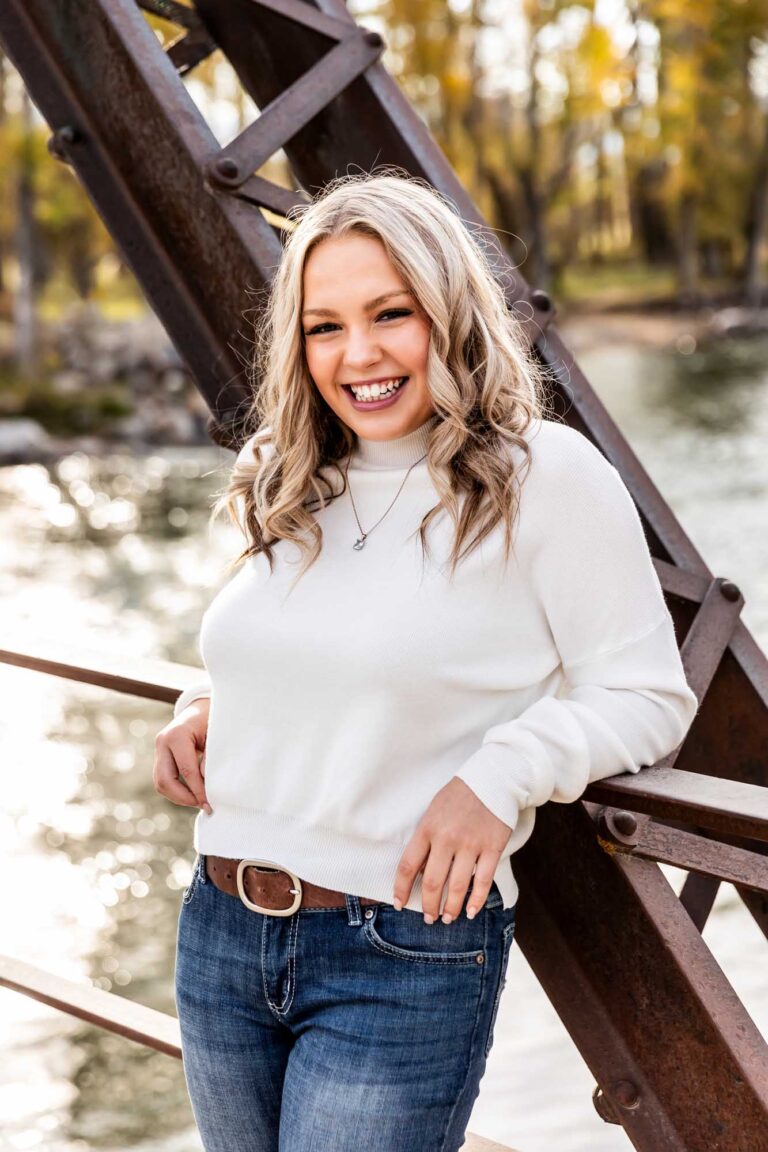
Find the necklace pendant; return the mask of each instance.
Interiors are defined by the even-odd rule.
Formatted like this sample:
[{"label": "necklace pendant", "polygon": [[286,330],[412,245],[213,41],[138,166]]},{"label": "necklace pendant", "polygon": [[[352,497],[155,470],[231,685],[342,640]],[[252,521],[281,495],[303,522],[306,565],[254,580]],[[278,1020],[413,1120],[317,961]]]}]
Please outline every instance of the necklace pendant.
[{"label": "necklace pendant", "polygon": [[358,551],[362,550],[365,544],[365,535],[355,541],[353,548]]}]

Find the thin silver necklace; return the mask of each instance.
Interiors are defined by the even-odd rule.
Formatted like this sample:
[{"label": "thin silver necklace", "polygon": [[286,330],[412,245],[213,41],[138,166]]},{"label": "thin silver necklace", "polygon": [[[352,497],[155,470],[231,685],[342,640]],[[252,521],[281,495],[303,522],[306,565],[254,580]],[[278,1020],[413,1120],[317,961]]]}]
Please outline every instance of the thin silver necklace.
[{"label": "thin silver necklace", "polygon": [[378,526],[390,510],[397,499],[410,473],[415,466],[427,457],[426,453],[411,465],[406,474],[394,498],[380,519],[366,533],[363,529],[359,519],[355,505],[351,487],[348,477],[349,466],[351,459],[351,452],[345,468],[345,478],[349,491],[354,513],[361,535],[353,544],[354,550],[361,551],[364,547],[367,536]]}]

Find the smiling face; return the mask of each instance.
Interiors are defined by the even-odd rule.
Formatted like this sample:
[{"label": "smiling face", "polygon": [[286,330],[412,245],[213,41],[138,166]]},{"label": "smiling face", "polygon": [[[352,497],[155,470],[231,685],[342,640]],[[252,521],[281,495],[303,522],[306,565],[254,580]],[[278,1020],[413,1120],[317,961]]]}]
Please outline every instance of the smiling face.
[{"label": "smiling face", "polygon": [[[304,264],[302,325],[308,371],[327,404],[345,424],[364,439],[385,440],[401,437],[417,429],[435,413],[427,387],[427,362],[431,324],[391,262],[381,241],[368,236],[352,234],[323,240],[312,251]],[[350,388],[368,382],[368,388]]]}]

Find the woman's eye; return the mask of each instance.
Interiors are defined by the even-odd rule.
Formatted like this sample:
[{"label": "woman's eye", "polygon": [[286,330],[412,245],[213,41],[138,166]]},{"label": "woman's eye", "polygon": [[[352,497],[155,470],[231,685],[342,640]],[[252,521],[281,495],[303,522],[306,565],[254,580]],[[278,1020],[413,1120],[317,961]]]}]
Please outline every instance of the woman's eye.
[{"label": "woman's eye", "polygon": [[[392,317],[397,318],[411,315],[413,313],[409,310],[390,310],[380,314],[376,319],[383,320],[387,317]],[[327,323],[317,326],[304,333],[305,336],[320,334],[339,326],[331,323]]]},{"label": "woman's eye", "polygon": [[388,316],[394,316],[396,320],[400,316],[412,316],[413,313],[407,308],[392,308],[387,312],[382,312],[379,318],[381,320],[385,319]]}]

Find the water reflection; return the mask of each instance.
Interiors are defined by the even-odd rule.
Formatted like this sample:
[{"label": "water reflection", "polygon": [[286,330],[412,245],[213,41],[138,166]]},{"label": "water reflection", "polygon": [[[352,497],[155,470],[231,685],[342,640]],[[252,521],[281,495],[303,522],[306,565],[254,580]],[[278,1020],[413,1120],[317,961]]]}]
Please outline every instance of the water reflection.
[{"label": "water reflection", "polygon": [[691,336],[692,348],[675,356],[664,350],[646,351],[650,404],[669,421],[674,421],[701,434],[717,436],[747,433],[754,421],[755,406],[760,404],[765,392],[765,376],[768,353],[768,338],[759,338],[749,341],[732,338],[697,347]]},{"label": "water reflection", "polygon": [[[170,1013],[174,1011],[172,981],[179,896],[191,876],[193,810],[180,809],[158,798],[151,785],[154,735],[170,716],[169,707],[0,665],[0,694],[13,705],[0,713],[0,753],[6,766],[0,817],[0,856],[8,882],[0,890],[0,951]],[[74,453],[50,470],[35,465],[0,470],[0,535],[8,542],[0,567],[0,626],[133,658],[153,657],[197,664],[200,618],[241,542],[223,521],[208,534],[208,510],[232,455],[214,447],[133,455],[121,450],[101,460]],[[579,355],[580,363],[711,567],[736,579],[747,595],[745,617],[763,645],[768,645],[768,590],[762,554],[768,467],[764,446],[768,420],[767,343],[730,343],[714,350],[644,351],[618,345]],[[0,1128],[9,1148],[67,1152],[129,1147],[146,1152],[199,1152],[179,1062],[69,1018],[15,994],[0,991],[0,1008],[11,1058],[0,1067]],[[517,1147],[565,1152],[617,1152],[628,1147],[624,1134],[599,1122],[590,1104],[591,1078],[515,948],[506,993],[501,1004],[495,1045],[470,1128]],[[721,949],[717,956],[763,1027],[768,1029],[768,995],[759,976],[757,929],[725,887],[708,931]],[[557,1100],[543,1090],[556,1078]]]},{"label": "water reflection", "polygon": [[[1,854],[20,880],[4,887],[0,949],[57,973],[173,1014],[172,974],[180,893],[191,877],[193,811],[164,803],[151,784],[154,735],[171,717],[167,706],[31,673],[1,668],[0,689],[15,705],[4,713],[0,734],[4,763],[12,766],[4,793]],[[3,559],[0,626],[132,657],[145,656],[199,663],[197,640],[201,613],[233,553],[232,531],[223,524],[208,534],[208,509],[230,455],[214,448],[164,457],[90,459],[75,453],[49,472],[38,465],[0,471],[0,525],[15,549]],[[34,1093],[22,1093],[13,1067],[0,1072],[0,1124],[9,1147],[53,1150],[110,1147],[199,1149],[179,1062],[9,993],[2,993],[2,1015],[10,1026],[13,1051],[35,1044]]]},{"label": "water reflection", "polygon": [[684,355],[673,349],[639,348],[627,343],[584,349],[579,354],[579,363],[686,533],[714,573],[732,580],[741,588],[746,602],[741,616],[765,651],[768,646],[768,532],[766,528],[768,491],[768,339],[731,340]]}]

